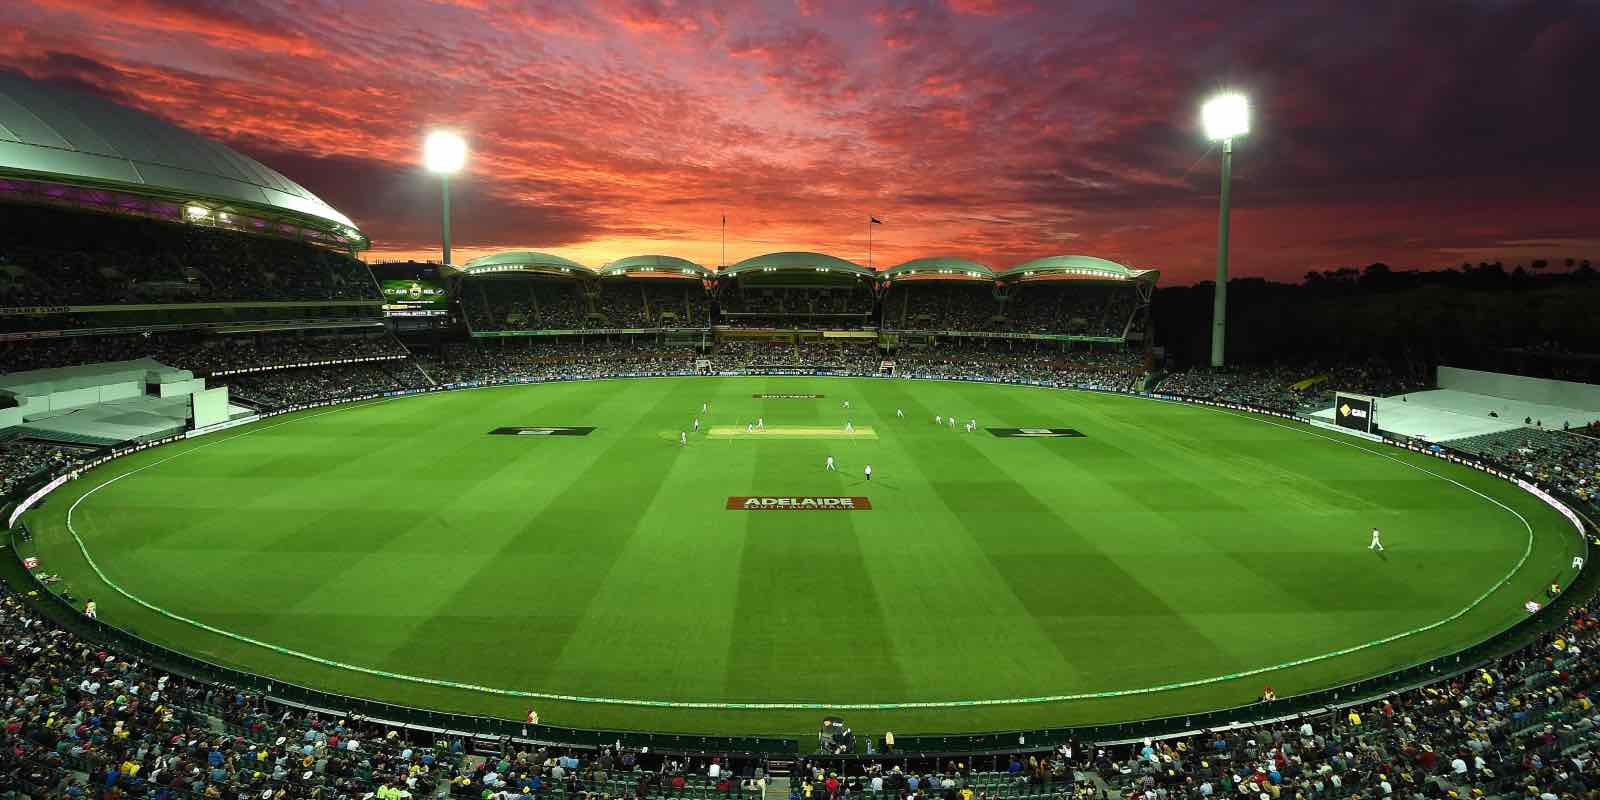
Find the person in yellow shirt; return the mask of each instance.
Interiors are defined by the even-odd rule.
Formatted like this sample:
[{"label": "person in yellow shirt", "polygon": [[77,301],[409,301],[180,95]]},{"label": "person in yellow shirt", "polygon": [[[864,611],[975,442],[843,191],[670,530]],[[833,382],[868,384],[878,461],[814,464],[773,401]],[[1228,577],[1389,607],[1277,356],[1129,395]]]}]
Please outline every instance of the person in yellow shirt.
[{"label": "person in yellow shirt", "polygon": [[1357,710],[1353,709],[1349,713],[1348,718],[1349,724],[1353,727],[1360,727],[1362,720]]}]

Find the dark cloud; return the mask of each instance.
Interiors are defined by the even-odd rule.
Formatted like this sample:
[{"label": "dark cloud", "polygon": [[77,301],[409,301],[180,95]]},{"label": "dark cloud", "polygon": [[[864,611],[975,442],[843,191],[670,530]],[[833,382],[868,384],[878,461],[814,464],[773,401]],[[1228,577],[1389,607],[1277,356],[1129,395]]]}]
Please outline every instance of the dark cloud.
[{"label": "dark cloud", "polygon": [[1385,260],[1400,267],[1459,260],[1460,252],[1526,254],[1537,239],[1600,249],[1600,153],[1589,140],[1600,126],[1591,61],[1600,49],[1600,6],[1588,2],[1427,3],[1237,0],[1159,6],[1085,0],[1067,5],[1026,0],[737,0],[600,0],[586,5],[539,0],[435,0],[346,7],[305,0],[121,0],[22,0],[0,35],[0,66],[107,95],[243,147],[352,215],[385,251],[431,248],[437,237],[437,183],[412,167],[423,130],[442,124],[462,129],[474,143],[469,172],[456,183],[456,240],[466,246],[559,248],[590,263],[649,249],[715,262],[724,212],[741,248],[865,250],[857,222],[865,212],[890,218],[877,259],[888,264],[933,252],[956,252],[1002,267],[1024,258],[1071,250],[1163,267],[1166,280],[1203,279],[1213,262],[1218,159],[1198,128],[1199,101],[1225,85],[1251,94],[1254,130],[1237,144],[1233,262],[1240,273],[1295,277],[1314,267]]}]

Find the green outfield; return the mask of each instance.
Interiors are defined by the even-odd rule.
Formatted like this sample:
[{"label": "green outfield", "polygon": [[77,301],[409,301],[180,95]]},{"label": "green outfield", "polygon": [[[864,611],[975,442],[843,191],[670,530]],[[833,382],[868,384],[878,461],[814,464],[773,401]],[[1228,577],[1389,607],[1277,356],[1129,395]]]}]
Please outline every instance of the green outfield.
[{"label": "green outfield", "polygon": [[[137,454],[92,471],[28,514],[38,555],[76,596],[96,599],[102,619],[201,657],[306,684],[389,701],[518,718],[531,706],[550,724],[715,733],[813,733],[823,712],[783,704],[926,704],[930,706],[839,711],[858,731],[964,732],[1119,720],[1245,704],[1269,682],[1284,696],[1384,672],[1476,643],[1526,616],[1521,604],[1567,570],[1579,543],[1565,519],[1533,497],[1473,469],[1268,417],[1121,396],[968,383],[784,377],[596,381],[458,391],[308,411]],[[867,498],[871,510],[753,510],[749,498]],[[545,694],[712,705],[680,708],[555,700]],[[1066,696],[1072,699],[962,706],[951,703]],[[756,399],[761,394],[823,393],[822,399]],[[1383,529],[1384,553],[1367,549],[1372,527]],[[679,444],[706,402],[700,433]],[[745,433],[759,416],[769,433]]]}]

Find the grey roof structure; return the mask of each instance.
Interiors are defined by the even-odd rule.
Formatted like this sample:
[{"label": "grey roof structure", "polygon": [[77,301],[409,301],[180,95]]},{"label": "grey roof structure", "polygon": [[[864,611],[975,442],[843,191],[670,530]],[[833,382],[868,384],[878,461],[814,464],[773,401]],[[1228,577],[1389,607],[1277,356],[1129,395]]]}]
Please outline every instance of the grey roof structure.
[{"label": "grey roof structure", "polygon": [[718,272],[718,276],[731,276],[750,271],[793,271],[806,270],[842,273],[860,276],[877,277],[875,272],[852,262],[833,256],[821,253],[792,251],[766,254],[749,258],[724,268]]},{"label": "grey roof structure", "polygon": [[169,123],[145,112],[125,107],[96,96],[37,81],[15,72],[0,71],[0,175],[122,191],[136,195],[159,197],[222,210],[265,214],[336,232],[365,246],[366,241],[353,222],[316,196],[278,172],[222,144]]},{"label": "grey roof structure", "polygon": [[551,254],[533,251],[506,251],[471,260],[460,269],[467,276],[507,272],[540,273],[568,273],[577,276],[595,276],[594,270],[575,261]]},{"label": "grey roof structure", "polygon": [[984,264],[960,257],[926,257],[908,261],[885,270],[881,274],[884,279],[891,281],[912,276],[931,278],[940,278],[993,281],[994,271]]},{"label": "grey roof structure", "polygon": [[605,264],[598,271],[601,276],[617,276],[635,273],[653,273],[659,275],[675,275],[688,278],[702,279],[714,276],[714,271],[694,262],[681,258],[662,255],[642,255],[623,258]]},{"label": "grey roof structure", "polygon": [[1154,282],[1159,276],[1159,270],[1137,270],[1118,263],[1097,257],[1082,255],[1061,255],[1041,258],[1019,264],[998,274],[997,279],[1002,281],[1054,276],[1075,277],[1113,281],[1122,280],[1139,280]]}]

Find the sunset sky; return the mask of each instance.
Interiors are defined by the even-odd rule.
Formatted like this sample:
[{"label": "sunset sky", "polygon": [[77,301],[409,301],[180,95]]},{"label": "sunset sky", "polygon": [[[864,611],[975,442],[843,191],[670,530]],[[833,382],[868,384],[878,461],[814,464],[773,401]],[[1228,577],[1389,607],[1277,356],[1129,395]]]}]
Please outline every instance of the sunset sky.
[{"label": "sunset sky", "polygon": [[1218,155],[1197,126],[1200,101],[1225,86],[1251,95],[1255,130],[1235,147],[1233,273],[1295,279],[1308,270],[1385,261],[1397,267],[1600,256],[1600,3],[1568,2],[1235,2],[702,0],[433,0],[426,2],[363,0],[8,0],[0,37],[0,66],[110,96],[226,142],[284,172],[356,220],[375,246],[368,258],[438,258],[438,182],[418,167],[422,135],[438,126],[459,129],[471,142],[468,171],[453,182],[455,262],[503,249],[549,250],[594,266],[629,254],[662,253],[717,265],[721,216],[727,214],[727,262],[775,250],[820,250],[865,263],[868,214],[886,223],[873,229],[873,260],[880,268],[924,255],[964,255],[1001,268],[1035,256],[1080,252],[1162,270],[1164,284],[1203,280],[1214,270]]}]

